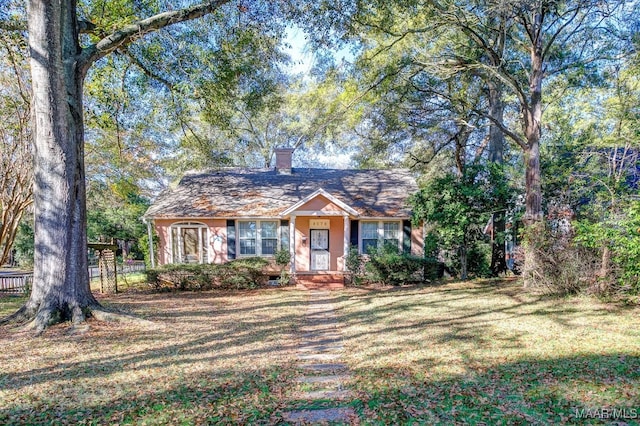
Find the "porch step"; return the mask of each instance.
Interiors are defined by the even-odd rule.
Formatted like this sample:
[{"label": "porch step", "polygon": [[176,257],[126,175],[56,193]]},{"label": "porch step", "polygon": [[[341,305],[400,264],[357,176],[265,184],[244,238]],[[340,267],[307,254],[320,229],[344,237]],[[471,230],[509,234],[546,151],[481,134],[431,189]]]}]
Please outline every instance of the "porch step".
[{"label": "porch step", "polygon": [[317,272],[315,273],[297,273],[295,278],[296,282],[296,286],[298,289],[309,290],[336,290],[344,288],[344,278],[342,272]]}]

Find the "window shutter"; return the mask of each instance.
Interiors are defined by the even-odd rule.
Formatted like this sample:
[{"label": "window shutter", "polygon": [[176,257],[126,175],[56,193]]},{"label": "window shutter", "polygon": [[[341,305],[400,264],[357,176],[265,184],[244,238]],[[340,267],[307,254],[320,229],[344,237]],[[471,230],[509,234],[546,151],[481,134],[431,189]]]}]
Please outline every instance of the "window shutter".
[{"label": "window shutter", "polygon": [[403,252],[407,254],[411,254],[411,221],[409,220],[403,220]]},{"label": "window shutter", "polygon": [[236,259],[236,237],[235,220],[227,220],[227,256],[229,260]]},{"label": "window shutter", "polygon": [[358,247],[359,231],[359,221],[357,220],[351,220],[350,229],[350,245],[353,246]]},{"label": "window shutter", "polygon": [[289,220],[281,220],[280,223],[280,249],[289,251]]}]

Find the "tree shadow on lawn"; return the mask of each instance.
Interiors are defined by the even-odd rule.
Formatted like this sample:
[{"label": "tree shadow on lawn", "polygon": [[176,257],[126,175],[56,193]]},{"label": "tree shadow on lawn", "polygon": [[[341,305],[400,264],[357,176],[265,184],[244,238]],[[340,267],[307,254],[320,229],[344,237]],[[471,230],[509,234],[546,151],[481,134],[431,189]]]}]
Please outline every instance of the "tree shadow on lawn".
[{"label": "tree shadow on lawn", "polygon": [[[284,396],[292,379],[292,369],[274,367],[266,369],[229,371],[225,378],[213,378],[207,374],[193,375],[185,378],[182,383],[169,388],[163,387],[151,392],[142,392],[132,386],[125,396],[104,395],[104,389],[86,389],[81,401],[60,403],[64,398],[65,389],[61,389],[60,397],[23,404],[0,410],[0,424],[196,424],[272,424],[280,421]],[[74,391],[67,389],[70,394]]]},{"label": "tree shadow on lawn", "polygon": [[[289,293],[293,290],[285,289],[262,289],[258,290],[218,291],[181,291],[157,293],[121,293],[113,295],[95,295],[101,303],[128,311],[142,311],[143,315],[148,315],[145,311],[151,312],[152,320],[161,320],[179,317],[190,317],[193,311],[184,312],[179,310],[186,303],[197,303],[198,307],[195,316],[208,316],[219,313],[222,308],[226,314],[253,312],[262,309],[274,309],[301,306],[305,305],[304,292]],[[270,301],[266,303],[254,303],[247,307],[231,307],[225,304],[228,298],[247,297],[255,297],[257,293],[270,295],[272,292],[275,297],[279,293],[285,295],[298,293],[300,297],[292,301]]]},{"label": "tree shadow on lawn", "polygon": [[545,359],[528,358],[516,362],[492,366],[486,369],[445,379],[432,381],[421,373],[400,367],[355,369],[353,384],[359,399],[354,404],[361,418],[375,418],[380,424],[402,424],[414,422],[428,424],[582,424],[591,422],[595,424],[609,423],[610,419],[578,419],[583,410],[611,409],[624,410],[629,419],[618,419],[626,424],[639,424],[640,406],[640,356],[624,354],[592,355]]},{"label": "tree shadow on lawn", "polygon": [[[548,319],[565,328],[574,327],[571,323],[577,314],[593,317],[611,315],[612,311],[633,312],[638,307],[601,305],[594,309],[584,311],[574,304],[568,304],[566,299],[528,293],[512,283],[505,285],[493,283],[483,283],[470,286],[436,287],[435,292],[428,288],[418,286],[396,287],[388,289],[368,290],[338,294],[331,294],[325,298],[324,302],[333,302],[336,306],[337,319],[351,326],[381,321],[402,314],[404,318],[403,322],[394,321],[383,331],[398,331],[442,325],[447,326],[458,324],[464,325],[472,323],[476,326],[483,323],[494,323],[515,318],[538,317]],[[440,315],[424,320],[412,319],[412,311],[422,311],[432,308],[436,312],[441,311]],[[392,300],[382,306],[375,306],[380,300],[400,297],[414,297],[403,301]],[[469,308],[464,311],[465,306],[459,303],[468,301]],[[494,305],[484,303],[489,300],[497,304]],[[361,336],[353,334],[352,338]]]},{"label": "tree shadow on lawn", "polygon": [[[237,364],[252,365],[252,360],[259,356],[275,365],[279,363],[285,364],[292,359],[297,348],[297,327],[301,323],[302,313],[291,309],[298,304],[298,296],[287,302],[274,301],[256,304],[254,310],[269,310],[271,315],[238,315],[238,310],[209,295],[178,295],[167,298],[161,295],[137,298],[127,296],[105,298],[115,306],[143,313],[149,319],[166,324],[161,328],[148,330],[116,324],[92,321],[89,333],[70,336],[66,334],[67,326],[51,327],[45,335],[34,340],[26,335],[0,329],[0,343],[6,342],[5,351],[12,351],[11,340],[21,339],[43,356],[34,357],[39,365],[27,369],[17,368],[12,372],[10,365],[19,361],[9,353],[0,354],[0,359],[5,358],[3,370],[0,374],[0,388],[18,390],[35,385],[58,381],[108,378],[114,374],[130,372],[135,374],[142,370],[172,368],[178,371],[195,363],[216,365],[216,363],[238,360]],[[74,345],[78,351],[70,358],[54,356],[66,345]],[[284,306],[290,307],[281,313],[277,310]],[[83,355],[76,359],[76,354]]]}]

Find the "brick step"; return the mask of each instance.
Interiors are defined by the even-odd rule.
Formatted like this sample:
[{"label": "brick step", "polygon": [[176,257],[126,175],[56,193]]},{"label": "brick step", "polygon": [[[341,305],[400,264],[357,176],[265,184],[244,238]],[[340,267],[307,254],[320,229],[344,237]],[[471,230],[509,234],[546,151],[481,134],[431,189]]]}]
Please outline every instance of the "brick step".
[{"label": "brick step", "polygon": [[296,279],[297,288],[311,290],[335,290],[344,288],[344,277],[342,273],[338,273],[330,271],[326,272],[298,273]]},{"label": "brick step", "polygon": [[312,282],[343,282],[343,274],[333,274],[327,273],[325,274],[298,274],[296,279],[300,280]]},{"label": "brick step", "polygon": [[296,284],[296,288],[303,290],[338,290],[344,288],[344,282],[321,282],[319,283],[304,281],[297,280]]}]

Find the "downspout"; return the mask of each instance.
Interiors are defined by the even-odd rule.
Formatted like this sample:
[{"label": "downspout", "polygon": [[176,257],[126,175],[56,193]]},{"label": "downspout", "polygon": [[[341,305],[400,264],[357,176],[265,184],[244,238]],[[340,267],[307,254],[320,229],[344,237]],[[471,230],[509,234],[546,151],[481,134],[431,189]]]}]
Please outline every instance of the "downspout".
[{"label": "downspout", "polygon": [[151,268],[155,268],[156,267],[155,263],[155,259],[153,245],[153,239],[152,226],[150,221],[149,221],[144,217],[143,216],[142,220],[147,226],[148,237],[149,249]]}]

